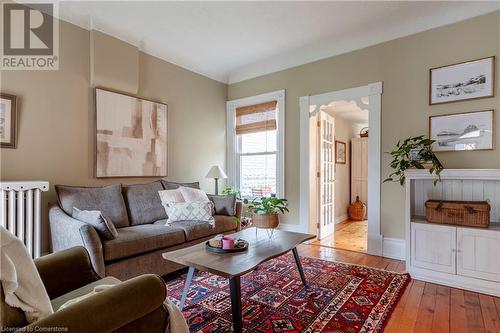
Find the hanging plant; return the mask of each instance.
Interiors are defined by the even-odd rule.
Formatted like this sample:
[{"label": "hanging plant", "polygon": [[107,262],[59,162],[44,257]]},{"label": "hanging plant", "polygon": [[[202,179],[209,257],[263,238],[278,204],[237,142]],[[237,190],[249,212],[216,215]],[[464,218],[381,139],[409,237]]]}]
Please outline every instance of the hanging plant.
[{"label": "hanging plant", "polygon": [[402,187],[405,183],[405,170],[412,168],[421,169],[429,168],[429,173],[434,175],[434,187],[440,180],[440,174],[444,167],[433,152],[431,148],[435,140],[428,139],[423,136],[410,137],[401,142],[401,139],[390,153],[392,160],[390,163],[390,167],[394,170],[384,182],[392,181],[399,182]]}]

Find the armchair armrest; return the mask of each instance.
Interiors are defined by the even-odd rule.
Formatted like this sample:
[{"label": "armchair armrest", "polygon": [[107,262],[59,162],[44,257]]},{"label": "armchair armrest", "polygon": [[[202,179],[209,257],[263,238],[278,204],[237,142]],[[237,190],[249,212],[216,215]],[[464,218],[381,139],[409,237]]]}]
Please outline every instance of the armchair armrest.
[{"label": "armchair armrest", "polygon": [[94,227],[90,225],[75,219],[69,216],[56,204],[51,204],[49,207],[49,218],[51,233],[52,246],[54,251],[58,251],[78,246],[82,246],[86,248],[90,257],[94,269],[99,275],[104,276],[105,274],[105,270],[102,243]]},{"label": "armchair armrest", "polygon": [[84,247],[79,246],[51,254],[35,259],[35,264],[46,289],[50,299],[52,299],[100,279],[101,278],[94,270],[88,254]]},{"label": "armchair armrest", "polygon": [[44,327],[57,327],[67,329],[67,332],[88,332],[90,333],[99,332],[103,333],[112,332],[146,315],[163,306],[166,295],[166,287],[162,279],[158,276],[151,274],[147,274],[128,280],[113,287],[84,299],[57,312],[24,328],[26,332],[34,331],[33,332],[39,331]]}]

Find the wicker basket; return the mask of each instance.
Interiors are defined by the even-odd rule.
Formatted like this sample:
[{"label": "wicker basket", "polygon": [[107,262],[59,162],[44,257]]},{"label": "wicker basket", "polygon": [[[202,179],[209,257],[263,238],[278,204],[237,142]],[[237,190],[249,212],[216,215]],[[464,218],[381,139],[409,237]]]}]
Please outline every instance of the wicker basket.
[{"label": "wicker basket", "polygon": [[453,201],[429,200],[425,202],[426,212],[426,220],[431,223],[446,224],[475,227],[481,227],[485,228],[489,226],[490,218],[490,206],[488,202],[484,201]]},{"label": "wicker basket", "polygon": [[259,228],[270,229],[277,228],[279,225],[279,215],[277,214],[253,214],[252,219],[252,225],[255,227]]},{"label": "wicker basket", "polygon": [[349,204],[348,211],[348,215],[350,220],[356,221],[360,221],[365,219],[366,213],[366,205],[362,202],[359,200],[359,196],[356,196],[356,201],[350,205]]}]

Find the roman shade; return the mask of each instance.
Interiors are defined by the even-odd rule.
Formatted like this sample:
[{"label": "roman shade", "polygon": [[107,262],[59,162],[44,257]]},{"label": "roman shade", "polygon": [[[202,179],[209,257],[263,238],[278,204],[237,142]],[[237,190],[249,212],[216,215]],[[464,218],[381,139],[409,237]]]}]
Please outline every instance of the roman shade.
[{"label": "roman shade", "polygon": [[236,135],[259,132],[268,131],[277,129],[276,116],[277,101],[271,101],[262,103],[236,108]]}]

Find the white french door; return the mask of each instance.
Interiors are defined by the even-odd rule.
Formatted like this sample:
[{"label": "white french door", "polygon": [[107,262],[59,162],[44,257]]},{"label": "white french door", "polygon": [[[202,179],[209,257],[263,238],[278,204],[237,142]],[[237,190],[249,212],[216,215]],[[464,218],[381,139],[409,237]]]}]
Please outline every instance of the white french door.
[{"label": "white french door", "polygon": [[319,115],[319,143],[318,148],[319,164],[320,191],[319,210],[320,214],[319,223],[319,238],[321,239],[334,233],[334,219],[335,215],[334,210],[334,192],[335,170],[335,155],[334,138],[335,127],[334,118],[325,112],[320,110]]}]

